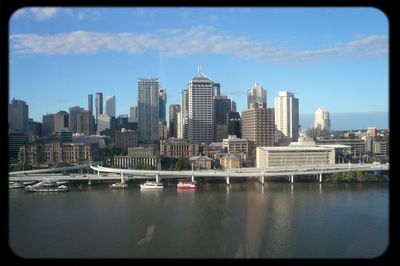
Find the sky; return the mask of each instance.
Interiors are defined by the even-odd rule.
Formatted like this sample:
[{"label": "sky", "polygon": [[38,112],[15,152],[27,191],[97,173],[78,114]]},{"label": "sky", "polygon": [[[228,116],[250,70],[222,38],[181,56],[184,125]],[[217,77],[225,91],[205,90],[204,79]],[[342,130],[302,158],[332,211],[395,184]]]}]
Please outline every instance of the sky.
[{"label": "sky", "polygon": [[291,91],[299,101],[299,114],[313,114],[318,107],[333,113],[389,112],[388,55],[388,21],[384,13],[374,8],[246,8],[221,7],[217,8],[187,8],[183,7],[157,8],[136,7],[124,8],[26,8],[15,11],[9,22],[9,68],[10,74],[9,97],[24,100],[29,104],[29,117],[41,122],[44,114],[57,112],[61,110],[69,111],[69,107],[78,106],[88,108],[87,95],[102,92],[104,96],[116,96],[116,115],[129,114],[129,107],[137,105],[137,80],[143,77],[159,77],[161,87],[167,90],[167,115],[169,104],[180,104],[180,94],[190,80],[197,75],[197,70],[200,65],[203,73],[212,80],[221,84],[221,93],[236,101],[239,113],[247,108],[247,91],[256,83],[261,83],[267,92],[267,106],[272,108],[279,91]]}]

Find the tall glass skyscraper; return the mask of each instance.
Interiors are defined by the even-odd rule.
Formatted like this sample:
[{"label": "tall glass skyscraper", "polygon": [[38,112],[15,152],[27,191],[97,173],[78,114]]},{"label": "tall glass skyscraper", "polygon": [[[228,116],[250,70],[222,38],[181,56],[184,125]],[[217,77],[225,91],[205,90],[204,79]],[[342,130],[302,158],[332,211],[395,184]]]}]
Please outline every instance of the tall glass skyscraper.
[{"label": "tall glass skyscraper", "polygon": [[159,125],[158,127],[159,119],[159,82],[158,78],[139,78],[138,83],[138,120],[139,138],[139,142],[145,144],[153,144],[159,142]]},{"label": "tall glass skyscraper", "polygon": [[106,114],[111,117],[115,117],[116,115],[116,111],[115,96],[106,96],[105,99],[105,114]]},{"label": "tall glass skyscraper", "polygon": [[103,114],[103,93],[96,93],[96,123],[97,125],[98,120],[98,116],[101,114]]},{"label": "tall glass skyscraper", "polygon": [[160,89],[159,92],[159,122],[166,122],[166,109],[167,97],[166,90],[164,89]]},{"label": "tall glass skyscraper", "polygon": [[93,113],[93,96],[94,95],[90,94],[88,96],[88,110],[92,115]]}]

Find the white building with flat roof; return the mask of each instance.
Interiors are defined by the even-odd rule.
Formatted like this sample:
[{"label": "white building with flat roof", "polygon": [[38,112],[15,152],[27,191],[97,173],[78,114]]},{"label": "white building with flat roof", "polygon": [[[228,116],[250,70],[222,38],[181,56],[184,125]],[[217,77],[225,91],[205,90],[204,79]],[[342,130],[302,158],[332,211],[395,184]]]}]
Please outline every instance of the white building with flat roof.
[{"label": "white building with flat roof", "polygon": [[259,168],[294,166],[321,165],[328,164],[335,164],[335,149],[331,147],[321,147],[306,146],[302,147],[257,147],[256,152],[256,167]]}]

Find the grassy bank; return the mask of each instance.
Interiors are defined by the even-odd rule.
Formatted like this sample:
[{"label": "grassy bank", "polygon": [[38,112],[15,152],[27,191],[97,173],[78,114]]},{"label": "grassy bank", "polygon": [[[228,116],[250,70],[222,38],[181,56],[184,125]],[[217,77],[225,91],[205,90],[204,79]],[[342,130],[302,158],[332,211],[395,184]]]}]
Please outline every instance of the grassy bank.
[{"label": "grassy bank", "polygon": [[376,176],[374,173],[368,172],[351,171],[351,172],[334,173],[326,176],[323,180],[324,182],[335,183],[341,183],[360,182],[383,182],[387,181],[387,177],[381,176]]}]

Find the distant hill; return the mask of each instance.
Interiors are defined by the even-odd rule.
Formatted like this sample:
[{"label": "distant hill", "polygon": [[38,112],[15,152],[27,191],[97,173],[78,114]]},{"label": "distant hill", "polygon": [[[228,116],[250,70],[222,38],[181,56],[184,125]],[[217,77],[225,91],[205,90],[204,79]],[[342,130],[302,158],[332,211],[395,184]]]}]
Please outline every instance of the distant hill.
[{"label": "distant hill", "polygon": [[[356,112],[352,113],[330,113],[331,125],[331,130],[343,130],[362,129],[366,129],[369,127],[375,127],[379,129],[385,129],[389,128],[389,117],[388,112]],[[314,123],[314,114],[304,114],[299,116],[300,124],[302,129],[307,128]]]}]

